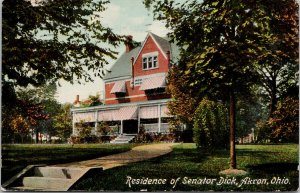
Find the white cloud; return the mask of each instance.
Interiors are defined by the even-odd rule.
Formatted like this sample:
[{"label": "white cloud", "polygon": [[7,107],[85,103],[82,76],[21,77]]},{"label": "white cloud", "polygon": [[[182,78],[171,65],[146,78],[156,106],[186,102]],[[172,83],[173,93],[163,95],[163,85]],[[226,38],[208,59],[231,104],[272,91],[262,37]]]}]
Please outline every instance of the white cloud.
[{"label": "white cloud", "polygon": [[119,22],[121,19],[121,7],[117,5],[111,3],[106,6],[107,8],[104,12],[96,13],[99,14],[103,23],[103,24],[107,25],[111,25],[113,23]]},{"label": "white cloud", "polygon": [[157,20],[153,21],[151,25],[148,28],[148,30],[157,35],[163,37],[165,37],[170,30],[168,30],[165,26],[165,24],[160,21],[155,21]]},{"label": "white cloud", "polygon": [[137,30],[129,26],[124,27],[122,28],[120,33],[123,34],[128,35],[132,35],[134,40],[137,41],[143,41],[145,39],[147,32],[145,31]]},{"label": "white cloud", "polygon": [[76,95],[79,95],[81,100],[87,99],[89,95],[95,95],[99,92],[100,96],[104,94],[103,89],[104,91],[104,85],[103,80],[99,78],[95,78],[94,82],[93,83],[77,84],[73,84],[73,85],[65,81],[62,81],[61,84],[62,86],[57,88],[57,100],[61,103],[70,102],[74,102],[75,100]]},{"label": "white cloud", "polygon": [[131,21],[132,25],[143,25],[145,22],[146,18],[144,17],[135,17],[131,19]]}]

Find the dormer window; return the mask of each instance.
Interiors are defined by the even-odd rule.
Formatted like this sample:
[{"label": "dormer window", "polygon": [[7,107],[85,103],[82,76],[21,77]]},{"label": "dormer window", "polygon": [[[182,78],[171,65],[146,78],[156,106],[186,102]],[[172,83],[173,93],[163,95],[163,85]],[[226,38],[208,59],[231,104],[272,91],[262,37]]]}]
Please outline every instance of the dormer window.
[{"label": "dormer window", "polygon": [[142,63],[143,69],[144,70],[148,70],[158,68],[159,64],[158,66],[158,52],[153,52],[151,53],[143,54],[142,59],[143,65]]}]

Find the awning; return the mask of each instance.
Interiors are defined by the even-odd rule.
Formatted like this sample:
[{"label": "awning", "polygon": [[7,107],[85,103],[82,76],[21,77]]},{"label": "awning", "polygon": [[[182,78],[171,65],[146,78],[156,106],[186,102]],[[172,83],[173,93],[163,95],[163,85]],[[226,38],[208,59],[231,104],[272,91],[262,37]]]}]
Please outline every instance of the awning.
[{"label": "awning", "polygon": [[139,113],[139,117],[142,119],[146,119],[157,118],[159,117],[158,106],[150,106],[148,107],[140,107]]},{"label": "awning", "polygon": [[138,107],[136,106],[130,106],[128,107],[123,107],[119,110],[118,115],[118,120],[128,120],[137,119],[138,112],[137,111]]},{"label": "awning", "polygon": [[110,93],[112,94],[115,93],[126,93],[126,90],[125,81],[119,81],[115,82],[115,83]]},{"label": "awning", "polygon": [[154,77],[146,79],[144,79],[140,87],[140,90],[148,90],[157,88],[161,88],[166,87],[166,85],[165,76],[162,76],[158,77]]},{"label": "awning", "polygon": [[173,116],[169,114],[169,111],[167,105],[162,105],[161,108],[161,117],[171,117]]},{"label": "awning", "polygon": [[98,113],[98,121],[115,121],[119,120],[118,117],[119,110],[117,109],[118,110],[114,110],[100,111]]},{"label": "awning", "polygon": [[88,122],[95,122],[95,112],[83,112],[81,113],[74,113],[73,116],[74,122],[81,122],[79,121]]}]

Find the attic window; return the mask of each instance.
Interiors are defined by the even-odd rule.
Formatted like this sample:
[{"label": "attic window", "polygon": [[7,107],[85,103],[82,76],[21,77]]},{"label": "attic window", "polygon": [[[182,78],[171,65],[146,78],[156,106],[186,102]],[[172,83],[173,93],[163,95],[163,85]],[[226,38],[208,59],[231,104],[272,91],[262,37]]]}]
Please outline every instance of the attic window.
[{"label": "attic window", "polygon": [[153,52],[155,53],[144,54],[142,58],[142,62],[143,70],[146,70],[158,68],[158,54],[157,52]]}]

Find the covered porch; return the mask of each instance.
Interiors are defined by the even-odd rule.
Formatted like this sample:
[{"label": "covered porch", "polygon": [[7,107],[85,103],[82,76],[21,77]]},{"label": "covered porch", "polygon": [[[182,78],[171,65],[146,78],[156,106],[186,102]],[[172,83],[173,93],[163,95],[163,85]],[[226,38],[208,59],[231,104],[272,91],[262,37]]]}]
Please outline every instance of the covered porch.
[{"label": "covered porch", "polygon": [[88,122],[93,128],[92,134],[97,135],[97,128],[99,123],[104,122],[111,123],[113,124],[109,124],[111,129],[117,134],[138,134],[142,127],[146,132],[169,133],[169,125],[166,120],[172,116],[169,114],[166,102],[162,103],[157,103],[131,104],[126,104],[129,106],[121,105],[99,106],[98,108],[90,109],[92,108],[82,109],[74,109],[72,113],[73,121],[73,135],[77,134],[76,128],[76,124],[80,122]]}]

